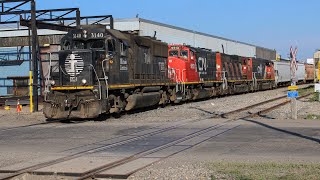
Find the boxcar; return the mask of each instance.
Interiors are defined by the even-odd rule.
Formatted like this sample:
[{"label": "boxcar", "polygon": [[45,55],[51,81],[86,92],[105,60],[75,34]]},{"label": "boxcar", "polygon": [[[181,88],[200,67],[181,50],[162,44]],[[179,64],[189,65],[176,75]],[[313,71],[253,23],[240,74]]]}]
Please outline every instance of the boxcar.
[{"label": "boxcar", "polygon": [[[275,76],[275,82],[277,86],[290,84],[291,80],[290,65],[290,61],[272,61],[274,62]],[[297,65],[298,68],[296,73],[296,77],[298,81],[299,82],[303,82],[305,79],[305,69],[304,64],[300,63],[299,63]]]}]

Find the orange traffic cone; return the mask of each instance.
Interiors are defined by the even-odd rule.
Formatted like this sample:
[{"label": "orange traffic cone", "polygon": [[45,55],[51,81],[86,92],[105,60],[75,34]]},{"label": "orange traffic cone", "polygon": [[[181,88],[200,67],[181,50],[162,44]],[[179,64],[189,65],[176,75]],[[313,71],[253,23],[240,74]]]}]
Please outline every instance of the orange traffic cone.
[{"label": "orange traffic cone", "polygon": [[17,113],[20,113],[22,109],[18,98],[17,102],[17,106],[16,109]]}]

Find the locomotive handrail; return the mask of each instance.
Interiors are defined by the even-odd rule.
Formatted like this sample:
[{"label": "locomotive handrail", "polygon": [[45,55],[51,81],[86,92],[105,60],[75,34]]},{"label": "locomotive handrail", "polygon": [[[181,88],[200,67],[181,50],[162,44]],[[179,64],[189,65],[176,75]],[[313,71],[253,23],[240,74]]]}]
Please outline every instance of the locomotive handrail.
[{"label": "locomotive handrail", "polygon": [[184,95],[185,93],[185,88],[186,90],[185,86],[186,86],[183,80],[184,79],[184,75],[183,77],[184,73],[183,72],[188,70],[184,69],[182,71],[182,76],[181,74],[182,78],[182,81],[181,79],[182,85],[182,90]]},{"label": "locomotive handrail", "polygon": [[50,88],[51,82],[50,84],[51,72],[51,67],[52,63],[51,59],[52,55],[49,51],[48,55],[49,53],[49,62],[48,69],[48,73],[46,78],[45,87],[44,93],[45,93],[44,99],[45,101],[47,100],[46,97],[47,99],[46,94],[51,91],[49,90]]},{"label": "locomotive handrail", "polygon": [[226,89],[224,90],[228,89],[228,83],[227,76],[226,78],[227,72],[225,71],[220,71],[223,73],[222,76],[223,85],[223,89]]},{"label": "locomotive handrail", "polygon": [[62,66],[59,66],[59,67],[61,71],[64,75],[68,75],[64,70],[63,72]]},{"label": "locomotive handrail", "polygon": [[98,81],[99,87],[99,91],[100,99],[99,100],[103,99],[102,98],[101,88],[101,84],[99,78],[93,65],[91,64],[88,65],[91,66],[93,69],[95,73],[96,77]]},{"label": "locomotive handrail", "polygon": [[256,89],[257,84],[257,80],[256,75],[258,72],[252,72],[253,79],[252,77],[253,81],[253,85]]},{"label": "locomotive handrail", "polygon": [[221,79],[223,83],[222,86],[222,87],[224,90],[228,89],[228,81],[227,76],[228,72],[226,71],[214,71],[215,75],[216,73],[220,73],[222,75]]},{"label": "locomotive handrail", "polygon": [[177,74],[176,72],[177,77],[176,82],[181,82],[180,73],[180,69],[176,69],[175,70],[179,72]]},{"label": "locomotive handrail", "polygon": [[182,80],[181,81],[181,82],[185,82],[183,81],[184,77],[184,72],[188,70],[184,69],[183,69],[181,73]]},{"label": "locomotive handrail", "polygon": [[108,86],[108,77],[106,75],[104,66],[104,62],[110,60],[108,59],[104,59],[102,62],[102,68],[105,82],[106,86],[106,97],[108,98],[109,97],[108,94],[109,93]]}]

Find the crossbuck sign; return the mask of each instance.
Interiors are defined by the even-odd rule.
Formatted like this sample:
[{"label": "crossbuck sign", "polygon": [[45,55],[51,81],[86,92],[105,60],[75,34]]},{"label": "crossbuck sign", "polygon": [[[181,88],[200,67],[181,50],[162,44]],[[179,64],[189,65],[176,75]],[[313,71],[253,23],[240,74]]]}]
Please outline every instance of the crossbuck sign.
[{"label": "crossbuck sign", "polygon": [[295,86],[297,81],[296,76],[296,72],[298,69],[297,63],[296,60],[296,55],[298,50],[296,46],[295,50],[294,51],[291,45],[290,51],[291,63],[290,62],[291,76],[291,81],[292,79],[291,85]]}]

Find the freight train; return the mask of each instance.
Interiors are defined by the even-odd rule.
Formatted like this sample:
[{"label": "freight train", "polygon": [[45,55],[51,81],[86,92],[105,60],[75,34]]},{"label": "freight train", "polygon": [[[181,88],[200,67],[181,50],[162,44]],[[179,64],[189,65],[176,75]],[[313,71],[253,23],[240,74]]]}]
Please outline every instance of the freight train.
[{"label": "freight train", "polygon": [[67,33],[61,41],[61,50],[59,54],[59,62],[55,68],[50,66],[45,95],[43,112],[46,118],[53,119],[84,118],[95,118],[102,114],[109,114],[160,105],[164,106],[170,103],[178,103],[224,95],[271,89],[277,86],[276,77],[280,71],[275,71],[275,62],[268,60],[226,54],[212,51],[208,49],[198,48],[180,44],[170,45],[150,37],[142,37],[132,33],[109,29],[99,25],[83,26]]}]

